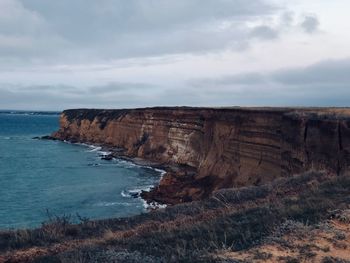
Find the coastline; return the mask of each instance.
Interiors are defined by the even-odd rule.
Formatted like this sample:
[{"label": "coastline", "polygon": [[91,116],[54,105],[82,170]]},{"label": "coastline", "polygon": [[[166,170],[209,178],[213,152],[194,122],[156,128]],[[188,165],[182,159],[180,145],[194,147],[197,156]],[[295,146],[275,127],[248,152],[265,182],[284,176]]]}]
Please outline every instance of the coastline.
[{"label": "coastline", "polygon": [[[132,190],[128,193],[124,193],[124,190],[120,193],[123,197],[136,198],[140,199],[143,203],[143,207],[147,210],[153,210],[167,207],[168,204],[158,202],[153,199],[147,198],[150,192],[158,187],[163,178],[169,171],[167,166],[164,166],[151,161],[145,160],[141,158],[133,158],[121,155],[119,152],[112,148],[101,144],[92,144],[85,142],[71,142],[67,140],[59,141],[65,143],[83,146],[91,148],[90,152],[96,152],[101,160],[110,161],[115,160],[124,161],[134,166],[138,166],[144,168],[153,170],[159,173],[159,179],[157,183],[153,185],[148,186],[144,188],[140,188]],[[43,136],[38,139],[51,140],[58,140],[50,136]]]},{"label": "coastline", "polygon": [[[75,114],[62,114],[60,131],[41,139],[50,139],[87,146],[94,156],[100,152],[106,161],[116,159],[163,172],[159,185],[140,194],[138,198],[149,203],[161,201],[170,205],[166,208],[129,217],[112,217],[100,220],[83,220],[77,224],[58,218],[37,229],[17,230],[0,233],[4,241],[0,246],[0,259],[16,262],[48,262],[52,260],[59,262],[75,262],[76,257],[97,255],[101,262],[120,261],[121,255],[138,262],[147,256],[152,257],[151,262],[168,262],[170,258],[177,262],[225,262],[236,262],[237,258],[253,263],[260,257],[276,262],[302,258],[311,262],[323,262],[330,257],[339,257],[350,260],[348,249],[350,242],[349,224],[350,220],[349,203],[350,180],[349,176],[350,116],[346,118],[331,115],[321,116],[268,112],[236,112],[220,113],[204,112],[201,116],[194,112],[172,111],[170,117],[160,112],[130,112],[120,116],[118,111],[108,113],[79,111]],[[238,176],[233,173],[238,168]]]},{"label": "coastline", "polygon": [[[144,201],[144,205],[146,209],[154,209],[163,208],[169,205],[174,205],[185,202],[190,202],[195,200],[199,200],[203,197],[202,194],[191,193],[192,196],[183,194],[182,191],[185,187],[191,187],[192,184],[194,188],[199,187],[194,182],[194,177],[197,173],[197,169],[186,165],[182,165],[165,163],[133,156],[129,156],[125,153],[125,149],[114,147],[101,143],[85,141],[81,141],[74,139],[61,139],[51,135],[46,135],[48,136],[36,137],[34,138],[37,139],[60,141],[64,143],[74,144],[86,146],[100,147],[99,151],[106,154],[101,155],[101,159],[108,161],[110,161],[114,159],[126,161],[136,165],[154,170],[160,173],[160,178],[157,184],[153,185],[153,187],[141,190],[138,194],[139,198]],[[193,198],[193,196],[197,196],[197,198]]]},{"label": "coastline", "polygon": [[[348,226],[350,221],[349,204],[350,178],[345,176],[339,177],[317,172],[313,172],[289,178],[280,179],[265,185],[222,190],[213,193],[213,197],[203,200],[169,207],[152,212],[124,218],[112,218],[92,221],[86,220],[78,224],[71,224],[63,220],[52,221],[36,229],[26,229],[0,232],[0,262],[75,262],[83,256],[93,262],[143,262],[145,257],[151,257],[150,262],[169,262],[169,258],[173,258],[173,262],[247,262],[256,262],[258,258],[265,258],[263,253],[273,247],[277,254],[269,254],[270,262],[300,262],[296,260],[288,260],[302,258],[314,262],[336,262],[321,260],[328,257],[337,257],[349,259],[348,248],[350,241],[350,232]],[[237,257],[243,257],[241,261],[237,261]],[[132,260],[124,261],[125,257]],[[309,244],[316,243],[315,247]]]},{"label": "coastline", "polygon": [[348,133],[350,135],[350,109],[338,108],[209,108],[161,107],[159,108],[129,109],[73,109],[63,111],[60,118],[60,129],[51,135],[54,139],[99,145],[112,152],[106,159],[114,157],[161,169],[166,171],[159,185],[148,192],[142,192],[142,197],[149,203],[154,202],[171,205],[205,199],[218,189],[265,184],[278,178],[291,176],[312,170],[325,170],[333,174],[343,175],[350,166]]}]

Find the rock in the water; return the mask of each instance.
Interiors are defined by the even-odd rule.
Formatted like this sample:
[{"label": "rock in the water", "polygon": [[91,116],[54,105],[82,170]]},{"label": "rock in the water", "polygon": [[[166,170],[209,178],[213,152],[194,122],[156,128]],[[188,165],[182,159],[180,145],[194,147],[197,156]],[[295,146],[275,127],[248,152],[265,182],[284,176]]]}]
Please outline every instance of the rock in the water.
[{"label": "rock in the water", "polygon": [[32,139],[41,140],[55,140],[53,141],[57,140],[58,140],[58,139],[49,135],[45,135],[47,136],[40,136],[42,137],[37,136],[32,138]]},{"label": "rock in the water", "polygon": [[102,155],[101,159],[103,160],[107,160],[108,161],[113,160],[113,158],[114,158],[112,154],[107,154],[109,155]]}]

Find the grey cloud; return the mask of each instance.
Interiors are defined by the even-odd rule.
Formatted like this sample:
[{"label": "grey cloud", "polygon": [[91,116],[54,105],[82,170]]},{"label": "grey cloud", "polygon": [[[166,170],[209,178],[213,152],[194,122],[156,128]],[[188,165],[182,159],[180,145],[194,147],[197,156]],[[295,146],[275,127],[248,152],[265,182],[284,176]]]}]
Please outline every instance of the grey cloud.
[{"label": "grey cloud", "polygon": [[200,79],[190,80],[191,84],[196,86],[205,85],[216,85],[220,86],[235,85],[252,85],[274,83],[286,85],[350,85],[350,59],[345,59],[341,60],[332,60],[322,61],[309,66],[298,68],[291,68],[282,70],[278,70],[273,72],[264,74],[256,72],[224,76],[214,79]]},{"label": "grey cloud", "polygon": [[177,0],[107,0],[97,1],[93,0],[57,1],[33,0],[0,0],[0,62],[9,64],[9,62],[20,64],[17,60],[24,60],[39,63],[46,63],[51,60],[57,63],[84,63],[93,61],[117,59],[215,51],[225,49],[239,49],[246,48],[251,38],[257,38],[270,39],[276,34],[273,30],[263,26],[252,29],[249,23],[274,14],[280,10],[266,0],[247,1],[243,0]]},{"label": "grey cloud", "polygon": [[294,20],[295,13],[290,11],[287,11],[283,13],[280,18],[281,24],[285,26],[291,26],[293,24]]},{"label": "grey cloud", "polygon": [[66,93],[70,94],[75,93],[81,93],[81,90],[80,90],[76,87],[68,85],[27,85],[23,85],[7,83],[1,83],[0,86],[1,91],[7,91],[10,93],[18,93],[25,94],[24,96],[34,92],[34,93],[38,92],[49,93],[53,94],[62,93]]},{"label": "grey cloud", "polygon": [[17,0],[0,0],[0,62],[2,61],[6,62],[20,60],[25,60],[36,57],[40,59],[44,56],[51,55],[53,50],[56,50],[55,54],[59,54],[62,49],[67,47],[67,42],[61,37],[50,30],[50,27],[46,20],[36,11],[27,9]]},{"label": "grey cloud", "polygon": [[147,91],[151,92],[152,89],[154,91],[157,87],[153,85],[142,83],[133,83],[113,82],[111,83],[100,86],[96,86],[90,87],[87,89],[89,93],[98,94],[108,94],[112,95],[118,93],[141,93]]},{"label": "grey cloud", "polygon": [[318,30],[320,23],[317,17],[318,16],[312,15],[306,15],[302,23],[301,24],[302,27],[305,32],[310,34],[316,32]]},{"label": "grey cloud", "polygon": [[112,83],[100,86],[82,87],[77,87],[65,85],[31,85],[27,86],[10,84],[3,84],[0,84],[0,109],[58,110],[62,110],[66,108],[87,107],[112,108],[122,108],[148,106],[156,105],[160,95],[165,91],[160,88],[153,85],[139,83]]},{"label": "grey cloud", "polygon": [[276,72],[271,75],[271,79],[277,82],[288,85],[350,85],[350,59],[346,59],[342,60],[330,60],[321,62],[304,68],[284,70]]},{"label": "grey cloud", "polygon": [[[124,59],[156,57],[178,54],[193,54],[232,50],[242,51],[250,46],[250,42],[257,40],[269,40],[277,38],[285,27],[290,27],[293,22],[293,14],[277,6],[270,0],[257,0],[253,1],[239,0],[134,0],[77,0],[73,1],[65,0],[56,1],[36,0],[0,0],[0,64],[8,66],[14,65],[21,66],[37,64],[82,64]],[[318,22],[314,17],[308,15],[303,22],[303,26],[307,32],[313,32]],[[262,23],[282,12],[284,12],[277,24]]]},{"label": "grey cloud", "polygon": [[209,21],[240,17],[241,18],[268,13],[272,11],[272,6],[268,4],[263,0],[249,2],[242,0],[208,0],[204,2],[200,0],[156,0],[104,0],[100,1],[90,0],[80,0],[70,1],[66,0],[50,2],[41,0],[22,0],[23,5],[30,10],[33,10],[41,14],[52,26],[57,31],[71,39],[80,38],[79,40],[91,39],[91,32],[93,32],[98,42],[98,36],[104,35],[113,35],[113,33],[143,32],[145,31],[152,32],[173,30],[175,28],[185,28],[189,25]]},{"label": "grey cloud", "polygon": [[[238,101],[237,105],[298,106],[349,106],[348,98],[350,98],[350,59],[336,60],[323,61],[307,67],[287,69],[264,74],[256,73],[231,75],[213,79],[198,79],[189,81],[189,85],[198,92],[221,98],[222,102],[226,101],[230,98],[233,103]],[[220,102],[220,98],[216,101]]]},{"label": "grey cloud", "polygon": [[200,106],[335,106],[348,106],[350,95],[350,76],[346,73],[350,72],[350,59],[325,61],[303,68],[294,68],[262,74],[257,72],[220,77],[213,79],[193,79],[186,83],[173,85],[156,86],[148,83],[116,82],[98,86],[84,87],[65,86],[65,85],[20,86],[0,84],[0,104],[2,108],[15,109],[26,109],[61,110],[65,108],[80,107],[117,108],[130,108],[134,107],[183,105]]},{"label": "grey cloud", "polygon": [[254,37],[262,39],[274,39],[278,37],[278,33],[279,34],[277,30],[272,28],[273,27],[265,26],[258,26],[253,29],[250,34],[253,38]]},{"label": "grey cloud", "polygon": [[15,0],[0,0],[0,14],[1,12],[0,20],[0,35],[12,34],[14,31],[17,34],[25,35],[32,34],[37,34],[45,31],[45,21],[35,12],[27,9],[19,2]]},{"label": "grey cloud", "polygon": [[249,73],[245,74],[241,74],[228,76],[224,76],[220,78],[212,79],[213,78],[201,79],[194,79],[189,81],[189,82],[191,86],[200,88],[205,87],[211,86],[213,87],[231,85],[249,85],[260,84],[265,82],[265,76],[259,73]]}]

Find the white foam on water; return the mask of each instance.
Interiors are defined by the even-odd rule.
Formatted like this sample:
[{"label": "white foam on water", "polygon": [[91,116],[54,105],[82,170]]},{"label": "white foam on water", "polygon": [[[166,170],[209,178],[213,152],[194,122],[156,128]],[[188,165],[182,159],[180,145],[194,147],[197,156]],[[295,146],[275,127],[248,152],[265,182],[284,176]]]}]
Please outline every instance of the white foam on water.
[{"label": "white foam on water", "polygon": [[125,198],[130,198],[131,196],[128,192],[123,190],[121,193],[121,196]]},{"label": "white foam on water", "polygon": [[150,168],[160,173],[161,175],[161,179],[166,173],[166,171],[161,169],[155,168]]},{"label": "white foam on water", "polygon": [[113,152],[106,151],[102,151],[100,150],[96,152],[98,153],[98,154],[102,156],[106,156],[111,154]]},{"label": "white foam on water", "polygon": [[147,192],[151,190],[154,186],[155,185],[148,185],[146,186],[142,186],[128,190],[124,190],[121,192],[121,196],[127,198],[134,198],[135,195],[138,195],[138,198],[142,191],[143,191]]},{"label": "white foam on water", "polygon": [[165,204],[160,204],[156,202],[147,203],[146,201],[142,199],[144,208],[147,210],[154,209],[163,209],[167,207],[167,205]]},{"label": "white foam on water", "polygon": [[[159,173],[160,173],[160,181],[162,178],[166,173],[166,171],[161,169],[152,167],[150,166],[137,164],[131,161],[116,158],[117,164],[124,165],[121,167],[126,168],[132,168],[137,167],[149,169],[153,170]],[[73,144],[89,147],[91,150],[87,152],[96,152],[100,155],[105,156],[110,154],[113,152],[107,151],[102,151],[102,148],[103,147],[90,144],[82,143],[75,143]],[[67,141],[65,139],[64,142],[71,143]]]},{"label": "white foam on water", "polygon": [[90,152],[97,152],[101,150],[103,148],[99,146],[95,146],[92,145],[88,147],[92,150],[87,151]]},{"label": "white foam on water", "polygon": [[95,206],[102,207],[117,206],[129,206],[133,205],[131,203],[119,202],[100,202],[93,205]]},{"label": "white foam on water", "polygon": [[92,163],[88,164],[88,166],[97,167],[97,166],[101,166],[101,164],[99,163]]},{"label": "white foam on water", "polygon": [[128,168],[142,167],[138,165],[129,161],[124,160],[120,159],[115,159],[117,160],[117,164],[122,167],[125,168],[130,169]]},{"label": "white foam on water", "polygon": [[141,186],[137,188],[129,190],[130,193],[139,193],[139,195],[142,191],[146,191],[146,192],[151,190],[153,186],[154,185],[148,185],[146,186]]},{"label": "white foam on water", "polygon": [[[125,198],[136,198],[133,196],[137,194],[137,198],[141,200],[144,208],[147,210],[154,209],[166,208],[168,205],[160,204],[156,202],[147,203],[147,200],[142,199],[140,195],[142,191],[148,192],[156,185],[149,185],[145,186],[140,186],[136,188],[128,190],[123,190],[120,195]],[[145,165],[137,164],[131,161],[116,158],[116,163],[120,166],[127,169],[138,167],[153,170],[160,174],[159,183],[163,177],[166,173],[166,171],[161,169]],[[76,144],[91,148],[88,152],[95,152],[100,155],[105,156],[112,153],[107,151],[102,151],[102,147],[84,143],[73,143]],[[110,203],[101,203],[101,206],[105,206],[122,205],[128,203],[116,203],[112,202]],[[71,143],[65,140],[63,142]]]}]

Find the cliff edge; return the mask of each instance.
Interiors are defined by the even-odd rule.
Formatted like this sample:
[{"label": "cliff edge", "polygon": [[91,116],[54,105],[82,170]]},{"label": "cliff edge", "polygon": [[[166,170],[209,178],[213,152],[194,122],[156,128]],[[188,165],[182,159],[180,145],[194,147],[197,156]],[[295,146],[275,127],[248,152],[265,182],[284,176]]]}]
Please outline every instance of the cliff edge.
[{"label": "cliff edge", "polygon": [[65,110],[60,117],[60,129],[52,135],[55,139],[103,145],[111,149],[120,156],[137,157],[157,163],[166,167],[168,172],[157,187],[149,193],[144,193],[145,199],[172,204],[199,199],[209,196],[213,191],[224,188],[263,184],[280,177],[286,177],[312,170],[319,170],[335,175],[340,175],[348,171],[350,164],[350,109],[342,108],[191,108],[185,107],[169,108],[152,108],[116,110],[83,109]]}]

